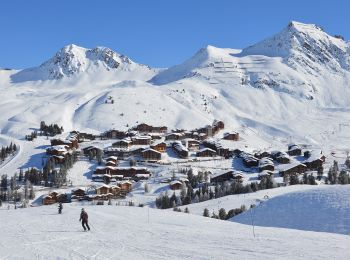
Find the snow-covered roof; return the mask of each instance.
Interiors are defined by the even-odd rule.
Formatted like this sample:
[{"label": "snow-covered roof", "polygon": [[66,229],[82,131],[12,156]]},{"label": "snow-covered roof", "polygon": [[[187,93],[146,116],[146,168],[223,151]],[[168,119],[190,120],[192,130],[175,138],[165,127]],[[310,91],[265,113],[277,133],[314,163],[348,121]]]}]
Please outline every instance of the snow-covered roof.
[{"label": "snow-covered roof", "polygon": [[201,149],[197,152],[211,151],[210,152],[216,153],[216,151],[207,147]]},{"label": "snow-covered roof", "polygon": [[150,151],[158,154],[160,154],[162,153],[158,151],[151,148],[147,148],[143,150],[142,153]]},{"label": "snow-covered roof", "polygon": [[182,184],[182,182],[178,180],[173,180],[175,181],[172,181],[168,184],[173,185],[178,184]]}]

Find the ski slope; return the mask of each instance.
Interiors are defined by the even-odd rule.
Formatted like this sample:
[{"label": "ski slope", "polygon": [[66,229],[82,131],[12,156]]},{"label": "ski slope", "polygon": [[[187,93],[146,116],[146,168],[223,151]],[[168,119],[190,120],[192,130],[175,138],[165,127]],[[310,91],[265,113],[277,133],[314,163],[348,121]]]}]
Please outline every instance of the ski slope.
[{"label": "ski slope", "polygon": [[58,216],[56,206],[41,207],[13,210],[0,209],[0,228],[1,232],[0,243],[1,259],[232,259],[236,258],[249,259],[348,259],[349,255],[348,248],[350,237],[345,235],[299,231],[287,229],[260,227],[255,229],[256,237],[254,237],[250,226],[226,221],[222,221],[189,214],[135,207],[111,206],[83,206],[88,211],[92,232],[83,232],[78,220],[81,206],[72,204],[64,204],[63,214]]},{"label": "ski slope", "polygon": [[253,216],[254,225],[262,226],[288,228],[292,229],[305,230],[334,233],[350,235],[350,185],[336,186],[323,186],[301,191],[297,191],[278,196],[264,202],[250,212],[246,212],[231,219],[239,223],[250,224]]}]

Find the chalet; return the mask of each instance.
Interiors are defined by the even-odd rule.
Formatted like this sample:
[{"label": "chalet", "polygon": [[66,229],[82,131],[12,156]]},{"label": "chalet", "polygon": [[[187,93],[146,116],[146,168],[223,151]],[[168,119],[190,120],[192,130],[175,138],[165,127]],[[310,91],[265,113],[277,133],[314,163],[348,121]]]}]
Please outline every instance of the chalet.
[{"label": "chalet", "polygon": [[157,142],[153,143],[150,147],[152,149],[162,153],[166,152],[166,150],[167,146],[165,142]]},{"label": "chalet", "polygon": [[92,146],[88,146],[82,149],[84,155],[88,156],[88,155],[92,153],[93,154],[102,153],[102,149],[98,148],[100,147]]},{"label": "chalet", "polygon": [[114,167],[117,166],[116,162],[111,160],[109,162],[108,160],[105,164],[105,166],[110,166]]},{"label": "chalet", "polygon": [[63,164],[65,161],[65,156],[59,155],[54,155],[50,156],[49,160],[55,164]]},{"label": "chalet", "polygon": [[279,168],[279,174],[282,176],[294,174],[298,174],[303,173],[307,170],[307,166],[298,162],[296,162],[289,164],[285,165],[284,166]]},{"label": "chalet", "polygon": [[216,132],[222,129],[224,129],[224,122],[219,120],[214,120],[213,124],[213,128],[214,128]]},{"label": "chalet", "polygon": [[266,170],[270,171],[274,171],[274,164],[272,160],[272,159],[265,157],[259,160],[259,172],[265,171]]},{"label": "chalet", "polygon": [[243,182],[244,177],[242,173],[236,173],[234,174],[233,175],[233,179],[239,182]]},{"label": "chalet", "polygon": [[290,163],[290,158],[288,154],[285,152],[275,151],[271,153],[271,157],[279,163],[282,164],[286,164]]},{"label": "chalet", "polygon": [[182,188],[182,182],[178,180],[173,180],[175,181],[170,182],[169,186],[171,190],[178,190]]},{"label": "chalet", "polygon": [[185,137],[183,133],[170,133],[165,136],[165,140],[169,141],[173,141],[180,140],[184,139]]},{"label": "chalet", "polygon": [[229,149],[223,147],[220,143],[211,140],[207,140],[203,142],[203,144],[204,146],[214,150],[215,152],[216,150],[217,155],[222,156],[226,158],[230,157],[231,155],[231,151],[230,153]]},{"label": "chalet", "polygon": [[63,156],[68,153],[67,148],[68,150],[68,146],[64,145],[55,145],[57,146],[52,146],[46,149],[46,153],[49,155]]},{"label": "chalet", "polygon": [[261,171],[258,175],[258,179],[260,180],[262,179],[273,175],[273,172],[272,171],[265,170]]},{"label": "chalet", "polygon": [[72,192],[72,196],[73,195],[77,197],[84,197],[86,194],[85,189],[81,188],[76,188],[78,189],[72,190],[71,194]]},{"label": "chalet", "polygon": [[44,197],[42,201],[42,204],[45,205],[49,205],[53,204],[57,202],[56,198],[51,197],[53,196],[47,195],[45,196]]},{"label": "chalet", "polygon": [[255,157],[259,159],[261,159],[265,157],[268,158],[272,158],[271,155],[272,154],[266,151],[262,151],[264,152],[258,152],[254,154],[254,158]]},{"label": "chalet", "polygon": [[212,183],[219,183],[231,180],[232,178],[233,180],[233,171],[227,171],[229,172],[224,172],[218,173],[214,175],[211,176],[210,181]]},{"label": "chalet", "polygon": [[124,138],[126,139],[119,140],[113,143],[112,146],[113,147],[123,149],[127,149],[131,147],[132,143],[131,139],[129,138]]},{"label": "chalet", "polygon": [[149,170],[145,167],[115,167],[115,172],[112,174],[115,175],[123,176],[123,178],[136,178],[137,173],[138,174],[142,174],[150,176],[151,174]]},{"label": "chalet", "polygon": [[200,144],[200,142],[199,141],[192,138],[187,138],[182,141],[182,142],[188,149],[189,150],[193,151],[194,150],[199,150]]},{"label": "chalet", "polygon": [[95,169],[94,174],[105,175],[103,174],[113,175],[117,175],[117,167],[113,166],[99,166]]},{"label": "chalet", "polygon": [[139,124],[131,129],[139,132],[142,133],[166,133],[167,131],[167,127],[165,126],[156,127],[143,123]]},{"label": "chalet", "polygon": [[243,162],[244,165],[249,168],[252,167],[257,167],[259,164],[259,160],[252,155],[248,153],[242,152],[240,154],[240,158],[242,158]]},{"label": "chalet", "polygon": [[116,156],[108,156],[106,159],[107,162],[113,162],[117,164],[118,162],[118,157]]},{"label": "chalet", "polygon": [[303,165],[304,163],[308,169],[309,170],[317,170],[323,167],[324,162],[326,157],[323,155],[321,151],[310,151],[310,153],[308,157],[303,161]]},{"label": "chalet", "polygon": [[189,154],[189,153],[186,147],[184,147],[180,141],[176,141],[172,143],[172,147],[175,152],[179,157],[183,158],[187,158]]},{"label": "chalet", "polygon": [[302,150],[299,146],[295,144],[292,144],[288,146],[288,154],[291,156],[297,156],[301,155],[302,151]]},{"label": "chalet", "polygon": [[120,194],[121,188],[119,186],[115,185],[111,185],[109,189],[109,192],[113,194],[114,196],[118,196]]},{"label": "chalet", "polygon": [[58,193],[54,191],[55,192],[52,192],[49,194],[45,196],[44,197],[42,201],[43,205],[49,205],[53,204],[57,202],[57,198],[59,194]]},{"label": "chalet", "polygon": [[132,182],[128,181],[123,181],[118,184],[118,185],[121,189],[122,192],[131,192],[132,190]]},{"label": "chalet", "polygon": [[211,149],[206,147],[207,148],[204,148],[198,151],[196,154],[197,157],[215,157],[217,155],[215,150]]},{"label": "chalet", "polygon": [[121,131],[113,129],[111,130],[110,130],[104,133],[103,136],[108,139],[123,139],[127,137],[128,137],[128,133],[124,131]]},{"label": "chalet", "polygon": [[141,157],[142,156],[144,160],[149,161],[156,161],[161,160],[161,154],[162,156],[161,152],[159,152],[153,149],[149,148],[146,148],[148,149],[144,149],[141,153]]},{"label": "chalet", "polygon": [[132,138],[132,144],[135,145],[150,145],[151,143],[151,136],[135,136],[133,137]]},{"label": "chalet", "polygon": [[96,194],[99,195],[106,195],[110,193],[110,187],[107,185],[105,184],[96,188]]},{"label": "chalet", "polygon": [[224,133],[223,139],[225,140],[238,141],[239,139],[239,133],[237,132],[232,132],[228,133]]},{"label": "chalet", "polygon": [[57,202],[66,203],[70,203],[71,201],[68,194],[59,194],[57,197]]},{"label": "chalet", "polygon": [[78,132],[78,142],[82,142],[88,140],[93,141],[91,140],[95,140],[96,136],[95,138],[95,135],[81,132]]}]

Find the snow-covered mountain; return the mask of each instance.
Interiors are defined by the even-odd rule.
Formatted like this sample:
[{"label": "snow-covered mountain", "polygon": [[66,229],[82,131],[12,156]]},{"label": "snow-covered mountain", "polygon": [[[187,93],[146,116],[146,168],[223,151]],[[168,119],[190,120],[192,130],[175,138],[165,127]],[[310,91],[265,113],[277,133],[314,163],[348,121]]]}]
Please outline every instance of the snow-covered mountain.
[{"label": "snow-covered mountain", "polygon": [[24,70],[17,73],[12,76],[13,81],[40,80],[58,80],[67,77],[71,77],[86,72],[95,72],[95,73],[107,71],[111,71],[112,73],[137,71],[141,74],[151,74],[153,70],[149,66],[138,64],[134,62],[126,56],[118,53],[106,47],[97,47],[92,49],[88,49],[71,44],[66,46],[61,49],[50,59],[42,64],[38,67]]},{"label": "snow-covered mountain", "polygon": [[[53,57],[38,67],[19,71],[11,71],[0,70],[0,94],[5,98],[0,101],[0,128],[3,135],[22,136],[30,128],[37,127],[41,120],[62,124],[66,130],[75,129],[100,132],[112,128],[126,128],[141,122],[157,125],[166,125],[170,127],[195,128],[211,122],[215,119],[221,119],[225,121],[227,128],[240,130],[247,127],[265,139],[280,138],[284,140],[292,136],[300,140],[319,144],[325,140],[320,133],[325,131],[332,132],[340,123],[347,124],[350,120],[348,107],[350,96],[350,44],[339,37],[330,36],[316,25],[292,22],[284,29],[275,35],[252,46],[240,50],[210,46],[202,48],[192,57],[181,64],[165,69],[154,69],[137,63],[107,48],[102,47],[87,49],[73,45],[66,46]],[[109,103],[104,102],[111,96],[115,102]]]}]

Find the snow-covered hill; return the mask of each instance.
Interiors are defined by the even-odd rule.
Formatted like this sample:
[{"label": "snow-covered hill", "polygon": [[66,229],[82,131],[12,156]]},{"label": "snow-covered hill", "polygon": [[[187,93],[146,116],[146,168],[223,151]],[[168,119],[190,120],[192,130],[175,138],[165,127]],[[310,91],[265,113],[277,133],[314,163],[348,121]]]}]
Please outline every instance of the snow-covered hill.
[{"label": "snow-covered hill", "polygon": [[54,57],[43,63],[39,67],[23,70],[11,76],[11,77],[14,82],[42,80],[58,80],[67,77],[71,77],[84,72],[96,72],[94,73],[109,71],[116,74],[123,72],[138,72],[132,74],[134,79],[138,78],[146,80],[150,76],[154,74],[154,70],[147,66],[135,63],[126,56],[117,53],[106,47],[97,47],[93,49],[86,49],[72,44],[64,47],[56,53]]},{"label": "snow-covered hill", "polygon": [[[1,259],[150,259],[230,259],[234,258],[247,259],[349,259],[348,246],[350,237],[345,235],[299,231],[286,229],[260,227],[256,228],[256,237],[254,238],[251,227],[247,225],[201,217],[189,214],[135,207],[111,206],[96,206],[64,204],[63,215],[58,215],[56,206],[51,206],[13,210],[0,209],[0,245]],[[79,220],[81,206],[87,210],[92,231],[83,233]]]},{"label": "snow-covered hill", "polygon": [[[13,70],[0,70],[0,93],[3,98],[0,101],[0,133],[18,138],[31,131],[30,128],[37,128],[41,121],[63,125],[65,130],[73,129],[100,132],[112,128],[125,129],[138,123],[143,122],[155,125],[166,125],[170,128],[179,127],[189,129],[202,126],[212,122],[215,118],[225,121],[227,130],[240,130],[243,138],[247,138],[253,133],[263,140],[289,143],[292,135],[293,141],[309,143],[319,146],[330,145],[332,134],[340,129],[339,124],[347,126],[350,122],[348,102],[350,98],[349,43],[339,38],[329,36],[317,26],[292,22],[282,32],[250,47],[240,50],[208,46],[198,51],[193,57],[181,64],[167,69],[155,69],[133,62],[128,58],[104,47],[87,49],[73,45],[68,45],[62,49],[52,58],[38,67],[19,71]],[[346,146],[342,141],[336,145]],[[106,104],[106,99],[115,101]]]},{"label": "snow-covered hill", "polygon": [[278,196],[260,204],[250,212],[246,212],[231,219],[237,223],[252,224],[252,216],[255,226],[276,227],[323,232],[343,234],[350,235],[350,202],[349,198],[350,192],[350,187],[346,185],[344,186],[328,186],[319,187],[306,191],[298,191]]}]

